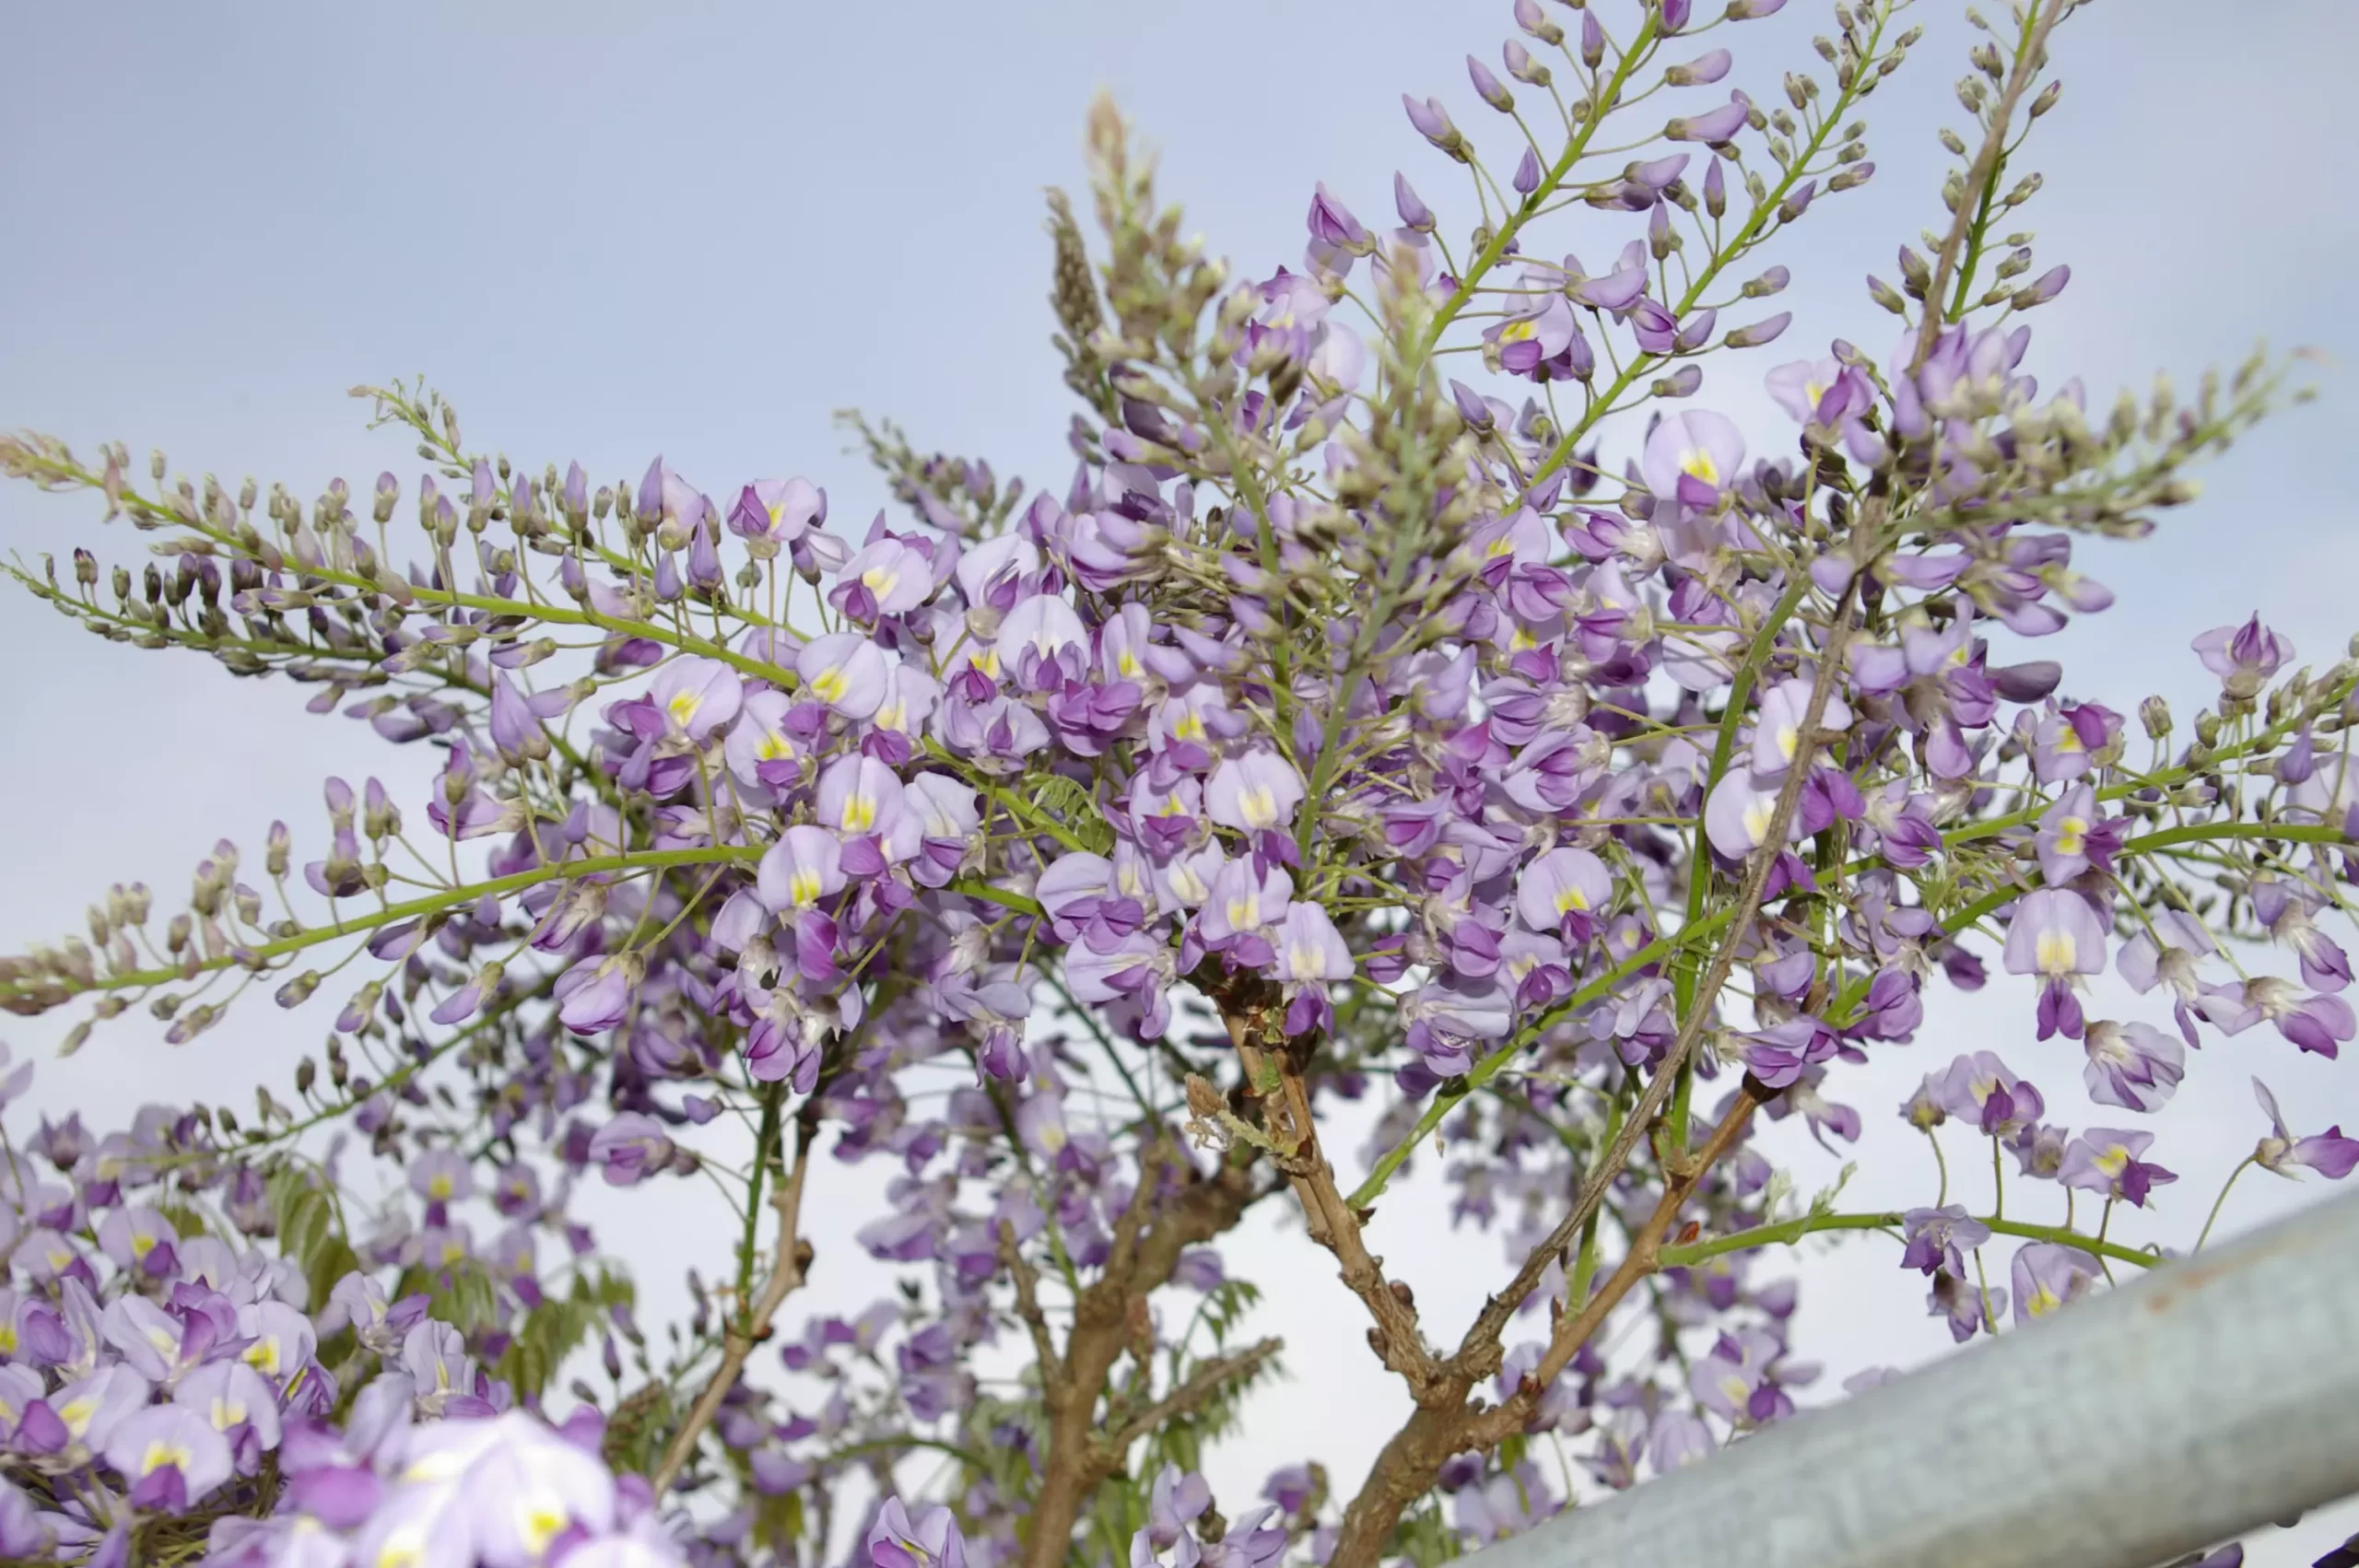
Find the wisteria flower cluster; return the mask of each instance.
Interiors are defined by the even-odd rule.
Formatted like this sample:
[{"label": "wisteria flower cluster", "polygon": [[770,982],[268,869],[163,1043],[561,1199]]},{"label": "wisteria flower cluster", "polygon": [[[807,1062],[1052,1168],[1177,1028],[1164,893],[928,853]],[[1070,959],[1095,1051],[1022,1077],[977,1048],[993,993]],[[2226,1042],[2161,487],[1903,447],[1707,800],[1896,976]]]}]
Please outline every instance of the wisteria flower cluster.
[{"label": "wisteria flower cluster", "polygon": [[[1395,178],[1390,225],[1317,186],[1300,261],[1242,279],[1188,240],[1110,106],[1088,121],[1096,243],[1056,194],[1050,301],[1075,412],[1071,481],[1042,490],[855,421],[905,516],[848,524],[811,479],[755,477],[707,490],[661,460],[616,483],[478,451],[440,395],[406,384],[357,389],[429,470],[298,496],[11,437],[0,466],[43,489],[92,491],[144,537],[146,565],[19,564],[22,587],[111,641],[200,651],[437,757],[425,799],[328,778],[322,824],[207,856],[180,907],[139,883],[108,889],[79,934],[0,962],[0,1006],[85,1012],[68,1042],[140,1005],[180,1044],[235,1028],[256,987],[327,1022],[331,1044],[254,1111],[151,1106],[108,1137],[43,1120],[0,1164],[0,1556],[340,1566],[867,1561],[874,1568],[1433,1563],[1791,1417],[1816,1375],[1788,1350],[1799,1294],[1768,1249],[1818,1232],[1882,1232],[1957,1340],[2008,1333],[2164,1255],[2107,1238],[2114,1208],[2167,1205],[2197,1176],[2143,1126],[2220,1036],[2333,1059],[2357,1034],[2333,924],[2359,866],[2359,661],[2309,667],[2257,615],[2195,640],[2218,696],[2184,725],[2161,699],[2083,693],[2036,642],[2113,600],[2072,564],[2082,538],[2141,535],[2195,491],[2188,472],[2289,394],[2269,361],[2106,408],[2025,372],[2031,325],[2070,274],[2034,266],[2021,141],[2059,98],[2048,50],[2076,0],[2026,0],[1975,46],[1937,226],[1867,290],[1893,335],[1774,362],[1796,226],[1872,177],[1862,106],[1917,44],[1897,0],[1845,0],[1811,74],[1755,96],[1725,45],[1784,0],[1516,0],[1497,67],[1470,56],[1471,99],[1403,98],[1428,171]],[[1217,1510],[1202,1463],[1284,1348],[1245,1334],[1258,1291],[1226,1269],[1219,1243],[1262,1204],[1295,1210],[1337,1293],[1414,1409],[1364,1478],[1302,1461]],[[1796,1210],[1755,1128],[1794,1116],[1828,1146],[1860,1136],[1842,1083],[1997,967],[2025,979],[2022,1045],[1961,1055],[1885,1116],[1989,1144],[1993,1203],[1954,1201],[1945,1162],[1910,1211]],[[689,1320],[643,1333],[627,1266],[573,1210],[590,1181],[728,1202],[737,1246],[693,1278]],[[1470,1324],[1423,1318],[1382,1199],[1435,1146],[1458,1218],[1499,1235],[1508,1265]],[[827,1277],[802,1223],[813,1188],[865,1161],[892,1173],[858,1239],[904,1286],[864,1310],[783,1321],[786,1297]],[[2259,1081],[2250,1166],[2342,1178],[2359,1141],[2287,1115]],[[2060,1126],[2022,1064],[2063,1051],[2112,1126]],[[1755,374],[1791,423],[1765,436],[1692,400]],[[1339,1156],[1321,1124],[1372,1096],[1372,1146]],[[2095,1017],[2089,981],[2110,971],[2146,1001],[2140,1017]]]}]

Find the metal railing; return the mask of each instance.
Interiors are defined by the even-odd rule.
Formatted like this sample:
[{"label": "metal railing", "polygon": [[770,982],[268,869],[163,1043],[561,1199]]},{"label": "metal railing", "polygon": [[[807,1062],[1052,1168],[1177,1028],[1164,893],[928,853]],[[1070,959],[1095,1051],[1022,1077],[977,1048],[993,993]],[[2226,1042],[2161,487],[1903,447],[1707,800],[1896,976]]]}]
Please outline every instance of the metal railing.
[{"label": "metal railing", "polygon": [[1744,1439],[1708,1461],[1567,1515],[1473,1555],[1474,1568],[2145,1568],[2359,1491],[2359,1194],[2333,1199],[1913,1374]]}]

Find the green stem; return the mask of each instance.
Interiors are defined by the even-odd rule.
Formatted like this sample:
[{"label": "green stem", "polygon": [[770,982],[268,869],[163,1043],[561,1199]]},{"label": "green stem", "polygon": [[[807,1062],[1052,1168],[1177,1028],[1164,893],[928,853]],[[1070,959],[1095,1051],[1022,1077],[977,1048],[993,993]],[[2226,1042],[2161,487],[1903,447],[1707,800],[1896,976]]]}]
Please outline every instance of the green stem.
[{"label": "green stem", "polygon": [[[197,976],[240,966],[260,970],[275,959],[343,938],[378,930],[475,902],[486,895],[502,897],[550,881],[574,879],[610,872],[650,872],[685,866],[756,862],[764,855],[765,846],[722,845],[684,849],[639,851],[562,861],[460,886],[360,914],[340,917],[333,923],[190,965],[175,965],[101,976],[86,982],[53,976],[30,985],[0,983],[0,1000],[44,991],[51,982],[65,988],[59,1002],[79,995],[192,981]],[[948,884],[947,891],[976,897],[1026,913],[1039,915],[1041,907],[1029,897],[962,879]]]},{"label": "green stem", "polygon": [[[1764,226],[1822,151],[1831,132],[1840,125],[1856,99],[1858,82],[1874,82],[1876,72],[1862,68],[1852,88],[1844,89],[1763,202],[1755,206],[1728,245],[1719,249],[1698,273],[1673,310],[1674,316],[1684,320],[1725,267],[1752,248]],[[1561,468],[1572,455],[1580,439],[1605,415],[1637,379],[1662,362],[1664,357],[1644,353],[1637,354],[1604,393],[1592,401],[1580,419],[1560,438],[1549,454],[1526,479],[1527,487],[1540,484]],[[1862,59],[1872,58],[1878,49],[1885,18],[1880,11]]]},{"label": "green stem", "polygon": [[[1592,99],[1592,111],[1518,210],[1505,217],[1488,242],[1472,258],[1455,290],[1437,311],[1418,345],[1414,358],[1419,363],[1430,357],[1444,332],[1477,293],[1480,283],[1508,252],[1517,237],[1581,160],[1597,130],[1618,104],[1622,90],[1654,42],[1659,16],[1649,12],[1628,48],[1623,51],[1610,77]],[[1535,484],[1548,472],[1544,470],[1530,482]]]},{"label": "green stem", "polygon": [[758,1227],[765,1178],[770,1164],[770,1153],[779,1142],[781,1084],[766,1083],[761,1090],[761,1113],[738,1253],[737,1303],[742,1333],[749,1337],[757,1331],[750,1319],[753,1303],[755,1258],[758,1249]]},{"label": "green stem", "polygon": [[[1755,682],[1774,647],[1778,636],[1809,593],[1812,584],[1807,572],[1798,570],[1762,624],[1735,673],[1716,738],[1700,800],[1706,800],[1725,775],[1733,754],[1736,734]],[[1692,832],[1684,928],[1699,922],[1713,879],[1712,864],[1708,853],[1704,816],[1699,808]],[[1682,1152],[1687,1147],[1693,1083],[1693,1057],[1682,1061],[1667,1116],[1669,1146]],[[1684,1021],[1692,1006],[1699,973],[1691,956],[1675,966],[1673,977],[1676,1018]]]},{"label": "green stem", "polygon": [[2195,1244],[2193,1251],[2200,1254],[2221,1213],[2230,1191],[2244,1170],[2255,1164],[2255,1158],[2249,1155],[2236,1165],[2226,1179],[2211,1210],[2205,1224]]},{"label": "green stem", "polygon": [[[1685,1268],[1730,1253],[1770,1246],[1790,1245],[1811,1234],[1834,1231],[1897,1230],[1906,1217],[1899,1211],[1812,1215],[1661,1250],[1660,1260],[1663,1268]],[[2068,1227],[2037,1224],[1992,1215],[1978,1217],[1978,1222],[1995,1234],[2063,1245],[2115,1260],[2148,1269],[2165,1260],[2153,1254],[2088,1235]]]}]

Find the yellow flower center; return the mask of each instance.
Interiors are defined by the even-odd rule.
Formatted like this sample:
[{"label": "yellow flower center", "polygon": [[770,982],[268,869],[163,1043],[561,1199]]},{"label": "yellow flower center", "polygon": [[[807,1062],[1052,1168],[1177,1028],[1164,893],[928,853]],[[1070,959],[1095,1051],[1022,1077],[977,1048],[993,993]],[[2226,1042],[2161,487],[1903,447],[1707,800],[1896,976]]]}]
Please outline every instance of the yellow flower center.
[{"label": "yellow flower center", "polygon": [[185,1445],[162,1441],[149,1443],[141,1458],[140,1472],[144,1477],[168,1467],[179,1468],[184,1471],[193,1465],[193,1454]]},{"label": "yellow flower center", "polygon": [[875,797],[865,791],[856,791],[846,799],[840,814],[839,825],[840,830],[847,833],[863,833],[872,830],[877,819],[878,808]]}]

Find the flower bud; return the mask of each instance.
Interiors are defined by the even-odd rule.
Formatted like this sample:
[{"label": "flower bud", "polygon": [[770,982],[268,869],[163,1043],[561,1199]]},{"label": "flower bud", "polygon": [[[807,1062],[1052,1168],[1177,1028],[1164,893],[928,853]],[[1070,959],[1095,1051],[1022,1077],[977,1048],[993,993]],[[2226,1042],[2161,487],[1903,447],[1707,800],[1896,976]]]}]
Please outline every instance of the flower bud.
[{"label": "flower bud", "polygon": [[1718,48],[1690,61],[1666,69],[1665,82],[1673,87],[1712,84],[1720,80],[1727,75],[1731,64],[1731,52]]},{"label": "flower bud", "polygon": [[1483,63],[1471,54],[1465,58],[1471,82],[1477,95],[1491,107],[1503,114],[1513,111],[1513,97]]},{"label": "flower bud", "polygon": [[2147,696],[2141,704],[2139,711],[2142,723],[2148,737],[2157,741],[2166,738],[2173,731],[2174,720],[2167,703],[2160,695]]},{"label": "flower bud", "polygon": [[1776,340],[1791,322],[1791,312],[1780,312],[1759,322],[1733,330],[1725,336],[1724,345],[1732,348],[1745,348],[1766,345]]}]

